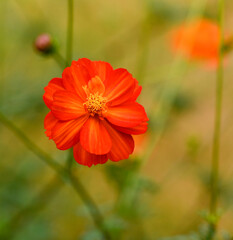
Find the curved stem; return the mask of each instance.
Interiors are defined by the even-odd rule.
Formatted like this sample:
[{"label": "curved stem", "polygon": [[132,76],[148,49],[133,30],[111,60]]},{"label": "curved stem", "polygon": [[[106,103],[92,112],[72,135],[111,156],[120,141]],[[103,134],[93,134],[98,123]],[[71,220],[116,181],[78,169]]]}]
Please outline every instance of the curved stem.
[{"label": "curved stem", "polygon": [[54,59],[58,64],[61,68],[63,70],[67,65],[68,67],[68,63],[60,53],[56,52],[51,56],[54,58]]},{"label": "curved stem", "polygon": [[152,30],[150,14],[147,9],[147,14],[145,20],[142,22],[141,27],[141,32],[139,38],[139,45],[137,61],[136,66],[136,79],[141,83],[145,82],[145,81],[144,77],[147,65],[148,56],[149,50],[149,42],[151,34],[151,28]]},{"label": "curved stem", "polygon": [[73,40],[73,4],[73,0],[68,0],[68,13],[67,30],[67,39],[66,54],[66,58],[67,64],[70,64],[72,59]]},{"label": "curved stem", "polygon": [[[219,169],[219,157],[220,141],[221,119],[222,101],[223,79],[223,27],[224,5],[224,0],[219,0],[219,20],[220,36],[220,40],[218,58],[217,78],[216,81],[216,94],[215,113],[214,134],[213,138],[212,155],[212,166],[210,184],[211,195],[210,198],[210,214],[215,218],[217,214],[218,192]],[[216,230],[216,224],[218,223],[213,222],[215,223],[210,223],[210,228],[214,229],[214,233]]]},{"label": "curved stem", "polygon": [[26,146],[29,149],[33,152],[42,160],[48,165],[55,170],[58,174],[62,174],[64,170],[63,169],[62,165],[58,164],[57,162],[52,159],[53,158],[41,149],[28,138],[19,128],[14,125],[14,123],[9,120],[1,113],[0,114],[0,122],[1,122],[15,134]]},{"label": "curved stem", "polygon": [[73,148],[72,148],[70,149],[69,149],[66,161],[65,165],[66,163],[66,166],[65,166],[67,170],[67,171],[71,172],[74,159],[73,154]]},{"label": "curved stem", "polygon": [[90,196],[86,190],[77,177],[74,177],[73,174],[70,174],[70,182],[72,186],[80,196],[88,208],[91,215],[97,228],[101,231],[103,235],[105,240],[111,240],[111,237],[107,230],[104,227],[104,219],[101,213],[98,208],[98,207],[94,201]]},{"label": "curved stem", "polygon": [[[103,217],[94,201],[90,196],[84,187],[78,179],[73,177],[72,171],[72,167],[73,153],[72,149],[70,149],[67,159],[66,163],[67,173],[69,177],[70,183],[75,190],[80,196],[85,203],[89,210],[96,225],[102,233],[106,240],[111,239],[110,235],[109,234],[104,228],[103,224],[104,220]],[[67,36],[66,57],[66,66],[67,66],[71,63],[72,59],[73,45],[73,18],[74,20],[73,7],[74,3],[73,0],[68,0],[68,11],[67,32]]]},{"label": "curved stem", "polygon": [[63,181],[65,183],[70,185],[77,192],[84,203],[87,207],[92,218],[96,226],[103,235],[106,240],[112,239],[111,238],[109,234],[104,227],[104,219],[98,207],[95,203],[91,196],[89,194],[85,189],[81,182],[75,177],[65,168],[61,165],[56,162],[53,158],[41,149],[34,143],[18,128],[9,120],[1,113],[0,114],[0,121],[15,134],[26,146],[29,149],[43,161],[54,170]]}]

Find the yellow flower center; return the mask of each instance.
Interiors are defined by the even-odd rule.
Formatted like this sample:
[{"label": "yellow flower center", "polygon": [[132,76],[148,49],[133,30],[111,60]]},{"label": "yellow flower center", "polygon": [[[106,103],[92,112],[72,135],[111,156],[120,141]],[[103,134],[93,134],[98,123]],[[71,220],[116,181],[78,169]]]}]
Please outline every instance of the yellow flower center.
[{"label": "yellow flower center", "polygon": [[91,92],[87,98],[87,100],[84,104],[85,107],[89,113],[93,116],[96,114],[99,114],[97,115],[102,116],[102,112],[105,111],[106,111],[106,102],[107,102],[106,98],[101,95],[98,92],[93,94]]}]

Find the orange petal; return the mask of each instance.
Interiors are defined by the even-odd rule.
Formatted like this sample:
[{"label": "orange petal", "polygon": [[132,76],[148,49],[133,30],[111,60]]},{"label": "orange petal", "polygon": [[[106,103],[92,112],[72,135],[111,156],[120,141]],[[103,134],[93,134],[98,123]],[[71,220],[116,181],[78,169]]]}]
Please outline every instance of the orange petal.
[{"label": "orange petal", "polygon": [[90,93],[95,93],[99,92],[97,93],[102,94],[105,92],[105,87],[102,81],[99,76],[95,76],[95,77],[91,79],[88,83],[88,88]]},{"label": "orange petal", "polygon": [[133,94],[130,100],[131,101],[136,101],[142,90],[142,87],[138,85],[138,81],[136,79],[135,81],[136,85],[135,86]]},{"label": "orange petal", "polygon": [[79,132],[82,127],[88,118],[90,116],[86,115],[83,115],[83,116],[77,119],[69,121],[58,121],[54,128],[52,130],[52,138],[56,144],[57,148],[61,150],[65,150],[70,148],[78,142],[79,138]]},{"label": "orange petal", "polygon": [[104,155],[98,155],[92,154],[86,151],[82,147],[80,143],[79,143],[74,146],[73,151],[74,157],[77,163],[91,167],[94,163],[94,165],[98,164],[102,164],[106,163],[108,159],[106,154]]},{"label": "orange petal", "polygon": [[104,96],[106,96],[108,100],[108,102],[111,102],[111,106],[113,106],[121,104],[125,102],[129,99],[130,99],[134,91],[135,85],[135,80],[129,72],[125,69],[116,69],[111,76],[107,82],[106,80],[105,87],[105,92]]},{"label": "orange petal", "polygon": [[95,77],[95,74],[93,70],[92,63],[90,60],[86,59],[82,58],[84,59],[79,59],[78,61],[74,61],[72,62],[71,67],[69,67],[64,70],[62,75],[64,86],[70,91],[76,92],[83,100],[86,100],[86,94],[82,86],[86,86],[89,80],[93,77]]},{"label": "orange petal", "polygon": [[85,70],[81,69],[79,66],[75,68],[76,67],[70,66],[72,67],[67,67],[63,72],[62,76],[63,80],[63,83],[66,89],[79,95],[80,99],[81,98],[84,102],[86,98],[86,94],[84,90],[83,89],[83,85],[84,87],[87,83],[87,81],[85,81],[85,77],[82,75],[85,75]]},{"label": "orange petal", "polygon": [[111,150],[112,143],[111,139],[106,129],[102,123],[102,119],[101,121],[98,117],[90,117],[83,127],[80,133],[80,142],[83,148],[90,153],[98,155],[102,155],[107,153]]},{"label": "orange petal", "polygon": [[80,58],[80,59],[77,60],[79,61],[72,61],[72,65],[79,67],[83,67],[81,68],[84,69],[88,72],[88,80],[92,79],[91,78],[96,76],[96,74],[97,76],[96,71],[93,65],[93,61],[89,60],[91,59],[84,58]]},{"label": "orange petal", "polygon": [[219,27],[216,23],[206,19],[198,19],[187,24],[182,25],[174,31],[172,41],[174,51],[180,51],[188,57],[195,59],[207,59],[205,60],[211,59],[216,59],[218,54],[218,49],[220,38]]},{"label": "orange petal", "polygon": [[93,61],[92,63],[93,67],[95,70],[95,74],[100,77],[100,78],[105,84],[105,81],[108,81],[113,71],[113,69],[111,65],[109,63],[101,61]]},{"label": "orange petal", "polygon": [[46,129],[45,133],[47,137],[49,137],[50,140],[51,138],[53,126],[54,127],[58,121],[50,111],[46,116],[44,120],[44,128]]},{"label": "orange petal", "polygon": [[134,141],[131,135],[126,134],[118,131],[112,126],[108,123],[105,121],[103,121],[105,126],[111,137],[112,141],[112,146],[111,150],[107,155],[110,160],[115,161],[119,161],[124,159],[128,159],[129,155],[132,154],[132,153],[134,149]]},{"label": "orange petal", "polygon": [[64,90],[64,88],[63,83],[61,78],[54,78],[49,82],[48,86],[47,86],[44,88],[45,92],[43,96],[43,99],[48,108],[50,108],[50,110],[52,105],[53,99],[53,94],[58,90]]},{"label": "orange petal", "polygon": [[108,63],[103,61],[92,61],[86,58],[82,58],[77,61],[73,61],[72,64],[73,65],[77,66],[81,66],[87,70],[89,75],[89,80],[94,77],[97,76],[99,76],[102,81],[104,82],[109,79],[110,76],[113,71],[113,70],[112,66]]},{"label": "orange petal", "polygon": [[104,113],[104,117],[108,119],[109,121],[115,125],[117,125],[123,127],[134,127],[145,121],[149,121],[148,120],[145,110],[143,106],[135,102],[131,102],[113,107],[108,107],[108,111]]},{"label": "orange petal", "polygon": [[52,112],[54,116],[60,120],[66,121],[67,120],[71,120],[79,117],[85,114],[86,114],[85,108],[84,108],[82,99],[76,94],[72,92],[64,91],[58,91],[54,93],[53,99],[54,99],[52,107]]},{"label": "orange petal", "polygon": [[145,133],[147,130],[148,123],[146,122],[142,122],[141,124],[135,127],[127,128],[114,125],[114,128],[124,133],[128,134],[137,135]]}]

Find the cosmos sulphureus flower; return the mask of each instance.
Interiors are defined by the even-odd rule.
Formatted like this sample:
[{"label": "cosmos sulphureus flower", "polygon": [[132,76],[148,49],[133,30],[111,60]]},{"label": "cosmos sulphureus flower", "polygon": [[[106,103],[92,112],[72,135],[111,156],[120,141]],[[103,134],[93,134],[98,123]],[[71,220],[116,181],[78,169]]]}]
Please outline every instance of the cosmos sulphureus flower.
[{"label": "cosmos sulphureus flower", "polygon": [[206,19],[197,19],[190,22],[181,25],[174,29],[173,34],[172,41],[172,45],[175,52],[181,52],[190,59],[200,60],[204,60],[217,61],[220,42],[220,30],[218,24],[213,21]]},{"label": "cosmos sulphureus flower", "polygon": [[75,160],[80,164],[89,166],[106,163],[108,159],[115,162],[123,159],[127,159],[134,149],[134,141],[131,135],[138,135],[146,132],[148,123],[148,118],[143,106],[136,102],[142,88],[138,83],[126,69],[120,68],[114,70],[109,63],[101,61],[92,61],[83,57],[77,61],[73,61],[70,67],[65,68],[61,78],[53,78],[45,88],[45,92],[43,96],[44,101],[50,111],[45,118],[44,125],[48,137],[54,141],[58,149],[62,150],[66,150],[73,147],[73,152]]}]

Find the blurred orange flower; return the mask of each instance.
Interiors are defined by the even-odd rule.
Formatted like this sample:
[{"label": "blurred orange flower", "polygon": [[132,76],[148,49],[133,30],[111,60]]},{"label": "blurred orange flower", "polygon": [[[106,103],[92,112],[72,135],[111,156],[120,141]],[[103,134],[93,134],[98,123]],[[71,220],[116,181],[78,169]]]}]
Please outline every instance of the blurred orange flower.
[{"label": "blurred orange flower", "polygon": [[109,63],[100,61],[92,61],[84,58],[72,62],[72,65],[64,70],[61,78],[53,78],[45,89],[45,93],[43,97],[45,103],[51,111],[45,116],[44,126],[46,130],[46,135],[55,142],[58,149],[65,150],[73,147],[73,152],[75,160],[80,164],[90,166],[104,163],[109,159],[113,161],[118,161],[123,159],[127,159],[134,149],[134,142],[131,135],[141,134],[146,132],[148,119],[144,108],[135,101],[143,88],[139,84],[126,69],[121,68],[113,70],[112,66]]},{"label": "blurred orange flower", "polygon": [[137,135],[134,136],[133,139],[134,137],[135,147],[134,154],[138,156],[142,155],[145,151],[144,151],[147,145],[150,138],[149,139],[149,135],[148,130],[145,134]]},{"label": "blurred orange flower", "polygon": [[218,55],[218,50],[220,42],[220,33],[219,26],[215,22],[205,19],[198,19],[189,23],[181,25],[174,30],[172,40],[172,45],[175,52],[180,52],[190,59],[209,60],[217,61]]}]

